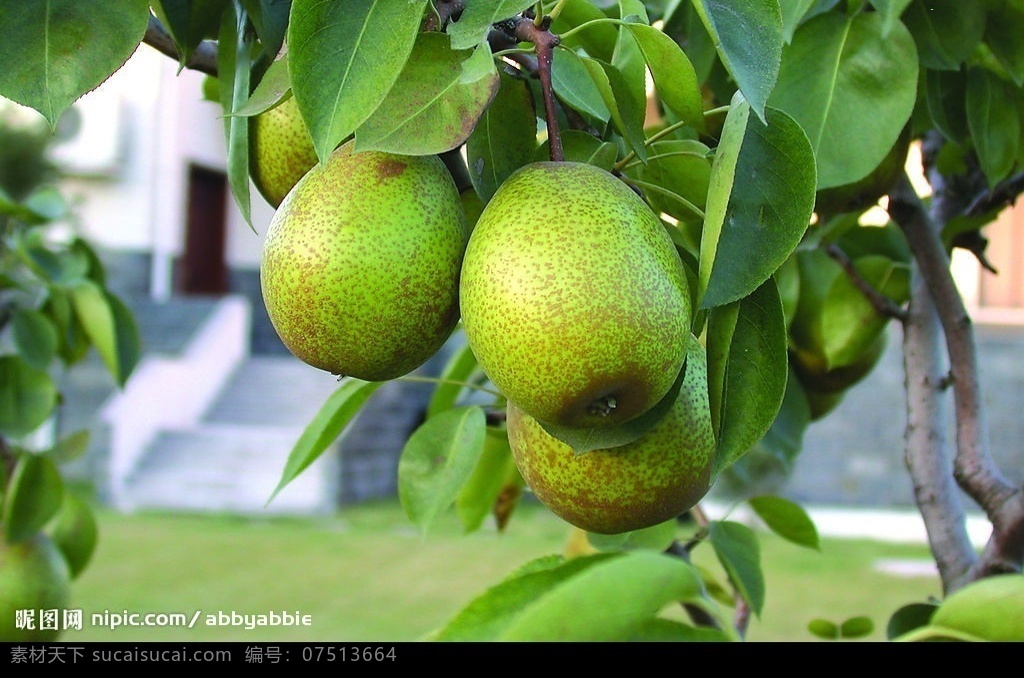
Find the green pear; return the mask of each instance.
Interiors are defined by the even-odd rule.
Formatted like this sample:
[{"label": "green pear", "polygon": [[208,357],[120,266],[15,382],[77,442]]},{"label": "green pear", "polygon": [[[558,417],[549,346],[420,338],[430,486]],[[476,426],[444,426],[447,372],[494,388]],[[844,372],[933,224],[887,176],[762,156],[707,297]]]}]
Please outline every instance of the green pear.
[{"label": "green pear", "polygon": [[[57,640],[61,630],[52,628],[40,629],[40,623],[43,612],[56,610],[58,615],[69,605],[71,577],[67,564],[56,545],[49,536],[41,532],[19,541],[9,544],[0,537],[0,642],[47,642]],[[19,610],[31,617],[32,624],[30,628],[18,628],[17,617]]]},{"label": "green pear", "polygon": [[547,433],[540,424],[510,401],[507,406],[507,431],[514,459],[526,484],[538,499],[560,517],[579,528],[596,533],[613,534],[646,528],[676,517],[693,507],[709,491],[715,447],[708,397],[706,360],[700,347],[700,354],[691,351],[679,396],[667,414],[641,438],[621,446],[578,454],[569,446]]},{"label": "green pear", "polygon": [[311,365],[335,374],[373,381],[393,379],[411,372],[433,356],[447,340],[458,321],[458,280],[469,229],[456,185],[437,156],[405,156],[374,151],[354,153],[353,142],[346,142],[300,180],[278,208],[268,229],[261,262],[261,287],[268,315],[281,340],[294,355]]},{"label": "green pear", "polygon": [[277,105],[255,116],[250,122],[250,177],[258,191],[271,206],[277,208],[287,193],[318,161],[311,138],[301,116],[294,97],[289,95]]},{"label": "green pear", "polygon": [[593,165],[574,162],[537,162],[516,170],[498,189],[479,216],[468,245],[463,265],[460,298],[466,339],[489,379],[524,412],[545,423],[584,428],[616,426],[644,413],[666,395],[682,368],[692,317],[688,283],[683,263],[664,225],[636,193],[613,175]]}]

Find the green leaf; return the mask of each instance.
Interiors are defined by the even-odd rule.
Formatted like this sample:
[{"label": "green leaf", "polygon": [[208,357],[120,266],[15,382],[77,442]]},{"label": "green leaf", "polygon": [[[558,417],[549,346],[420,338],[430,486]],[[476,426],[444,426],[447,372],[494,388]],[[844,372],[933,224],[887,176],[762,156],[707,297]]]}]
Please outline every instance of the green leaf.
[{"label": "green leaf", "polygon": [[882,17],[877,12],[861,13],[851,16],[830,12],[809,20],[798,29],[791,44],[784,50],[778,82],[769,103],[792,116],[807,134],[817,159],[817,181],[819,189],[851,183],[864,177],[879,164],[896,142],[912,112],[917,98],[918,67],[913,39],[900,22],[886,35]]},{"label": "green leaf", "polygon": [[891,640],[927,625],[938,606],[936,603],[911,603],[901,607],[891,616],[886,629],[886,639]]},{"label": "green leaf", "polygon": [[204,39],[215,38],[218,34],[224,12],[230,4],[230,0],[161,0],[153,5],[154,12],[171,35],[180,54],[179,65],[184,68],[198,46]]},{"label": "green leaf", "polygon": [[813,5],[815,5],[816,0],[791,0],[787,2],[780,2],[780,7],[783,26],[783,36],[786,43],[790,42],[796,29],[803,20]]},{"label": "green leaf", "polygon": [[611,119],[616,129],[625,140],[632,151],[642,160],[646,160],[645,138],[643,129],[645,117],[645,101],[636,101],[623,75],[613,65],[588,57],[581,59],[610,113]]},{"label": "green leaf", "polygon": [[983,68],[972,68],[968,71],[966,93],[966,114],[968,126],[982,169],[991,188],[1008,175],[1014,166],[1021,137],[1021,116],[1018,107],[1018,100],[1009,84]]},{"label": "green leaf", "polygon": [[63,501],[58,512],[47,530],[68,563],[72,578],[77,578],[92,558],[98,539],[98,528],[91,506],[71,492],[64,492]]},{"label": "green leaf", "polygon": [[970,134],[968,126],[966,110],[966,73],[962,71],[940,71],[923,69],[922,74],[925,79],[924,95],[928,112],[937,129],[948,139],[964,145],[968,143]]},{"label": "green leaf", "polygon": [[427,2],[423,0],[348,0],[344,2],[323,2],[319,0],[293,0],[287,39],[289,47],[289,68],[295,97],[321,162],[376,110],[397,80],[412,52]]},{"label": "green leaf", "polygon": [[90,429],[80,429],[60,438],[52,448],[46,451],[46,455],[59,465],[80,459],[85,455],[88,450],[90,439]]},{"label": "green leaf", "polygon": [[27,538],[41,529],[58,511],[62,503],[64,495],[64,485],[59,471],[53,461],[44,456],[24,452],[18,459],[4,498],[2,518],[6,540],[11,543]]},{"label": "green leaf", "polygon": [[549,641],[580,642],[625,641],[640,631],[669,604],[698,598],[704,588],[695,570],[686,561],[661,553],[642,550],[629,552],[597,562],[550,588],[524,607],[500,634],[500,641]]},{"label": "green leaf", "polygon": [[454,502],[462,486],[471,475],[484,449],[486,424],[483,410],[477,406],[468,406],[445,411],[431,418],[414,431],[405,444],[398,465],[398,483],[399,499],[409,519],[424,535],[436,518]]},{"label": "green leaf", "polygon": [[642,52],[661,102],[681,119],[697,129],[704,129],[703,103],[700,87],[693,66],[679,45],[660,30],[651,26],[642,24],[629,24],[628,29],[632,34]]},{"label": "green leaf", "polygon": [[593,556],[574,558],[567,560],[561,556],[546,556],[530,561],[500,582],[480,594],[459,611],[440,629],[432,636],[432,640],[460,642],[494,641],[525,607],[548,590],[588,568],[617,556],[613,554],[600,554]]},{"label": "green leaf", "polygon": [[268,110],[283,102],[287,97],[291,96],[291,84],[288,69],[288,60],[286,54],[269,66],[259,83],[255,88],[244,105],[231,114],[235,116],[248,117],[255,116]]},{"label": "green leaf", "polygon": [[[820,334],[827,368],[837,368],[853,364],[862,356],[886,327],[889,317],[881,316],[850,276],[845,273],[837,276],[829,288],[819,315]],[[910,284],[910,270],[907,264],[896,262],[883,255],[868,255],[857,258],[853,264],[860,278],[899,306],[909,298]]]},{"label": "green leaf", "polygon": [[775,533],[792,543],[814,549],[820,549],[819,537],[816,526],[804,509],[799,505],[782,497],[764,495],[750,498],[747,502],[762,521]]},{"label": "green leaf", "polygon": [[372,115],[356,129],[356,151],[377,150],[410,155],[425,155],[445,152],[463,144],[499,89],[499,77],[487,44],[473,51],[454,51],[449,48],[447,36],[437,33],[421,33],[416,42],[412,55],[391,90]]},{"label": "green leaf", "polygon": [[268,500],[268,504],[281,490],[324,453],[358,414],[364,404],[383,382],[367,382],[355,379],[347,379],[328,398],[307,426],[289,454],[281,479]]},{"label": "green leaf", "polygon": [[58,340],[57,331],[52,322],[41,312],[28,309],[18,309],[11,318],[11,322],[14,344],[24,361],[29,365],[40,370],[47,370],[56,354]]},{"label": "green leaf", "polygon": [[892,29],[900,19],[903,13],[912,0],[869,0],[870,3],[883,18],[883,35],[888,35]]},{"label": "green leaf", "polygon": [[760,618],[765,596],[765,584],[760,562],[760,551],[757,536],[752,530],[743,524],[731,521],[713,521],[709,527],[709,539],[714,549],[716,556],[728,575],[730,580],[755,614]]},{"label": "green leaf", "polygon": [[949,639],[963,641],[1024,642],[1024,574],[1015,573],[994,575],[975,581],[952,593],[938,606],[927,625],[896,637],[895,641],[921,641]]},{"label": "green leaf", "polygon": [[248,18],[241,6],[236,3],[225,13],[218,41],[218,78],[220,86],[220,99],[223,105],[225,132],[227,148],[227,174],[233,197],[244,219],[251,225],[249,142],[249,122],[247,118],[234,114],[244,107],[250,96],[250,80],[253,51],[252,35],[248,29]]},{"label": "green leaf", "polygon": [[1016,0],[1004,0],[990,5],[986,23],[984,39],[997,59],[1018,87],[1024,87],[1024,42],[1020,39],[1024,31],[1024,4]]},{"label": "green leaf", "polygon": [[291,0],[241,0],[252,22],[261,43],[261,52],[269,59],[276,57],[280,51],[285,38],[290,14]]},{"label": "green leaf", "polygon": [[769,279],[751,295],[729,305],[713,309],[708,318],[706,343],[707,347],[709,396],[712,418],[718,440],[713,478],[749,451],[769,430],[783,402],[788,376],[787,335],[781,301],[773,279]]},{"label": "green leaf", "polygon": [[982,39],[985,29],[986,8],[983,2],[961,2],[954,0],[913,0],[902,14],[902,21],[910,31],[916,44],[921,65],[935,69],[956,70],[971,55]]},{"label": "green leaf", "polygon": [[838,626],[833,622],[823,619],[814,619],[808,623],[807,627],[809,632],[816,637],[827,640],[834,640],[840,638],[840,631]]},{"label": "green leaf", "polygon": [[675,518],[646,528],[623,533],[611,534],[587,533],[587,541],[595,548],[602,551],[621,551],[641,549],[646,549],[663,552],[671,545],[675,538],[678,530],[678,522]]},{"label": "green leaf", "polygon": [[448,24],[447,31],[451,38],[452,49],[467,49],[472,48],[486,41],[493,24],[513,17],[534,4],[534,0],[478,0],[468,3],[456,22]]},{"label": "green leaf", "polygon": [[590,72],[580,56],[570,50],[563,48],[558,48],[553,51],[552,66],[552,87],[559,100],[579,113],[602,123],[609,123],[611,114],[600,91],[594,87]]},{"label": "green leaf", "polygon": [[471,183],[485,205],[497,189],[511,173],[531,160],[537,134],[537,120],[530,88],[525,81],[501,71],[500,86],[493,100],[479,119],[466,143],[466,154]]},{"label": "green leaf", "polygon": [[466,388],[465,384],[470,382],[474,375],[481,373],[477,360],[468,344],[464,342],[452,354],[438,376],[439,383],[435,388],[427,407],[426,416],[429,418],[441,412],[455,407],[461,395]]},{"label": "green leaf", "polygon": [[25,436],[37,429],[52,413],[57,403],[58,392],[55,383],[47,372],[31,366],[17,356],[2,356],[0,360],[0,435],[18,438]]},{"label": "green leaf", "polygon": [[70,289],[70,293],[76,316],[112,376],[119,385],[124,385],[139,357],[139,346],[137,333],[131,313],[118,299],[93,282],[85,281]]},{"label": "green leaf", "polygon": [[149,18],[149,3],[144,0],[109,0],[99,3],[84,3],[79,0],[48,0],[44,2],[8,1],[0,3],[0,24],[4,30],[4,39],[0,44],[0,95],[39,111],[54,129],[62,113],[79,97],[97,87],[124,64],[142,40]]},{"label": "green leaf", "polygon": [[486,517],[493,512],[496,504],[503,492],[512,487],[509,480],[514,481],[518,472],[511,454],[506,429],[487,427],[482,453],[470,476],[463,485],[455,500],[457,514],[466,533],[475,531],[481,527]]},{"label": "green leaf", "polygon": [[701,307],[708,308],[729,303],[749,294],[771,276],[793,252],[806,230],[814,207],[815,195],[814,157],[806,136],[794,120],[784,113],[772,108],[766,109],[767,125],[746,114],[747,106],[740,103],[729,112],[718,151],[712,166],[699,268]]},{"label": "green leaf", "polygon": [[695,0],[694,6],[708,32],[713,38],[718,54],[756,114],[763,122],[767,122],[765,107],[778,78],[783,45],[783,25],[778,0],[750,0],[742,3],[730,2],[726,0]]},{"label": "green leaf", "polygon": [[588,23],[587,27],[569,36],[562,37],[561,44],[575,51],[581,51],[588,55],[605,62],[611,62],[619,31],[616,26],[609,22],[600,20],[609,18],[607,14],[590,0],[568,0],[561,5],[561,11],[550,27],[551,31],[560,36],[574,28]]}]

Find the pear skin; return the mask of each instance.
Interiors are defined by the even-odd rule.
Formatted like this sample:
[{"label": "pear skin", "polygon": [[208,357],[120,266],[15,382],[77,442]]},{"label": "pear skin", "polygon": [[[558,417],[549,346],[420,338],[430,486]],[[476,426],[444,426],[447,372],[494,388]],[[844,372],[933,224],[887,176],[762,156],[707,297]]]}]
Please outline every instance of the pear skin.
[{"label": "pear skin", "polygon": [[[60,635],[60,630],[40,628],[40,610],[61,610],[67,608],[70,601],[71,577],[68,566],[57,546],[49,536],[41,532],[14,543],[7,543],[0,535],[0,642],[48,642],[56,640]],[[33,615],[33,628],[16,628],[16,614],[17,610],[29,610]]]},{"label": "pear skin", "polygon": [[293,95],[289,96],[276,106],[254,117],[250,123],[250,177],[258,191],[271,206],[277,208],[288,192],[318,161],[311,138],[303,121]]},{"label": "pear skin", "polygon": [[616,426],[646,412],[671,389],[683,363],[692,319],[689,289],[684,265],[665,227],[644,201],[620,180],[597,166],[574,162],[537,162],[517,170],[500,186],[478,219],[464,259],[460,296],[463,324],[468,341],[484,372],[505,395],[527,414],[546,423],[585,428]]},{"label": "pear skin", "polygon": [[261,285],[267,312],[277,333],[288,349],[302,361],[336,375],[376,381],[393,379],[411,372],[432,357],[445,343],[459,319],[458,280],[468,233],[465,214],[454,182],[438,156],[404,156],[374,151],[355,153],[349,141],[301,179],[275,213],[268,230],[261,263]]}]

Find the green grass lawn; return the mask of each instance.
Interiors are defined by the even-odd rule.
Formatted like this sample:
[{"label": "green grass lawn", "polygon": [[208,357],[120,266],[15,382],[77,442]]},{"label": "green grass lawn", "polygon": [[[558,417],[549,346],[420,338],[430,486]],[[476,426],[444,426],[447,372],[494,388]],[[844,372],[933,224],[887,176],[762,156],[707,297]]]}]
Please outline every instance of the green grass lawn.
[{"label": "green grass lawn", "polygon": [[[100,514],[101,540],[93,560],[74,585],[72,607],[83,611],[83,630],[66,632],[62,641],[304,641],[413,641],[436,628],[473,597],[531,558],[564,551],[570,529],[536,504],[522,505],[504,534],[487,527],[466,536],[450,515],[423,539],[394,502],[347,508],[331,518],[254,520],[234,517],[156,514],[122,515],[105,511]],[[871,640],[884,640],[885,620],[900,605],[940,593],[936,575],[899,576],[876,569],[881,559],[905,559],[923,564],[930,563],[926,546],[850,540],[824,540],[820,552],[801,548],[766,533],[761,541],[767,593],[763,614],[750,624],[749,641],[808,641],[807,622],[815,617],[840,622],[851,616],[866,615],[876,623]],[[89,623],[92,613],[184,613],[190,617],[199,609],[201,616],[194,628],[105,628]],[[203,623],[209,613],[265,614],[272,611],[310,615],[311,625],[246,628],[209,626]],[[696,551],[695,562],[720,573],[709,546]]]}]

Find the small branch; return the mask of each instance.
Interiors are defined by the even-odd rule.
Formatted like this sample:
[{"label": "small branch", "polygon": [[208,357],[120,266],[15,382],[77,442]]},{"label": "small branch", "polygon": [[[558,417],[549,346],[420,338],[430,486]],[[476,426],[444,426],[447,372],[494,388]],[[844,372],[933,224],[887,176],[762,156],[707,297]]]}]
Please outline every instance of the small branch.
[{"label": "small branch", "polygon": [[975,217],[983,215],[994,210],[998,210],[1015,203],[1018,196],[1024,192],[1024,171],[1004,180],[991,191],[987,191],[977,196],[967,207],[964,211],[964,215],[968,217]]},{"label": "small branch", "polygon": [[426,16],[422,25],[422,30],[428,32],[443,31],[452,18],[457,18],[465,8],[465,4],[464,0],[436,0],[432,5],[434,11],[429,11]]},{"label": "small branch", "polygon": [[830,243],[824,247],[828,255],[840,265],[853,283],[865,296],[879,315],[905,321],[908,316],[907,311],[879,291],[859,274],[853,263],[843,250],[836,243]]},{"label": "small branch", "polygon": [[[177,61],[181,62],[181,56],[170,34],[155,16],[151,16],[142,42],[152,47],[163,54]],[[196,48],[184,67],[217,77],[217,42],[209,40],[204,40]]]}]

